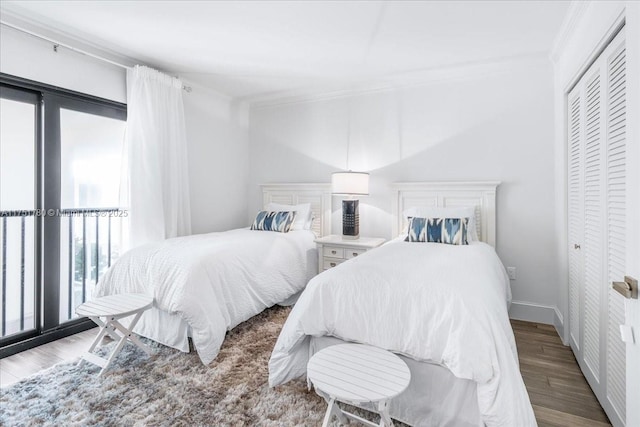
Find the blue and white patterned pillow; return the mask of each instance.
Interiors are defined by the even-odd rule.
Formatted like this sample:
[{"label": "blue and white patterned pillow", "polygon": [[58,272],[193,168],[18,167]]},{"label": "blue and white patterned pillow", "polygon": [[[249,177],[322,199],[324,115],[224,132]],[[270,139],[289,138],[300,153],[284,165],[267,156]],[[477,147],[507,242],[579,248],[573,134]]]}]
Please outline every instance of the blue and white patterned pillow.
[{"label": "blue and white patterned pillow", "polygon": [[251,230],[273,231],[285,233],[289,232],[291,226],[295,219],[296,213],[295,211],[287,212],[289,211],[259,211],[251,227]]},{"label": "blue and white patterned pillow", "polygon": [[416,242],[433,242],[442,243],[442,220],[439,218],[424,218],[416,217],[414,218],[409,218],[409,225],[407,241]]},{"label": "blue and white patterned pillow", "polygon": [[467,236],[469,218],[432,218],[410,217],[407,237],[404,241],[415,242],[426,242],[441,243],[457,245],[468,245],[468,240]]},{"label": "blue and white patterned pillow", "polygon": [[447,244],[460,245],[468,245],[468,226],[469,218],[446,218],[443,220],[442,231],[442,242]]}]

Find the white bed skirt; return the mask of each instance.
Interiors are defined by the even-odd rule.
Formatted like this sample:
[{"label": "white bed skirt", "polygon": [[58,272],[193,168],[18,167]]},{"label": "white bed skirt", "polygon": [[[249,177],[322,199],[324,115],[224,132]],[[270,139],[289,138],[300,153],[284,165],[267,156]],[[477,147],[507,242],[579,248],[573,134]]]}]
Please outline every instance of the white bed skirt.
[{"label": "white bed skirt", "polygon": [[[411,372],[411,381],[407,389],[390,402],[390,415],[397,420],[413,426],[466,427],[480,427],[484,425],[481,418],[477,401],[477,386],[475,382],[455,377],[448,369],[438,365],[421,362],[399,355],[401,359],[405,361]],[[337,338],[328,336],[311,337],[309,349],[309,357],[324,348],[346,342]]]},{"label": "white bed skirt", "polygon": [[[134,330],[137,334],[151,339],[169,347],[174,348],[183,352],[189,352],[190,350],[188,339],[191,335],[191,329],[188,323],[177,313],[173,314],[154,307],[144,312],[138,324]],[[301,295],[301,291],[277,304],[285,307],[293,305]]]},{"label": "white bed skirt", "polygon": [[177,349],[183,352],[190,352],[188,339],[191,333],[189,324],[177,313],[173,314],[155,307],[144,312],[137,326],[135,327],[134,332],[140,335],[151,339],[169,347]]}]

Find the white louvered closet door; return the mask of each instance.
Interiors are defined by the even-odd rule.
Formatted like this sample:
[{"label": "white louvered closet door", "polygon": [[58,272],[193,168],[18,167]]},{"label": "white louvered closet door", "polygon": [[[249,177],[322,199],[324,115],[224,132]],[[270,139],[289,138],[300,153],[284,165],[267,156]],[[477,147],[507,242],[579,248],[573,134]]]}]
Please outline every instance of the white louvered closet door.
[{"label": "white louvered closet door", "polygon": [[[626,145],[626,107],[627,103],[626,66],[626,52],[623,38],[612,46],[612,51],[607,60],[606,66],[608,91],[607,106],[606,187],[607,194],[606,209],[606,216],[608,236],[607,247],[607,284],[620,280],[626,275],[626,191],[627,187],[626,172],[627,154]],[[606,355],[607,385],[606,389],[607,399],[624,422],[626,410],[626,348],[620,337],[619,326],[625,323],[624,298],[607,285],[606,299],[608,316],[608,327]]]},{"label": "white louvered closet door", "polygon": [[613,424],[619,426],[625,424],[625,345],[620,338],[619,325],[624,323],[624,299],[611,289],[610,283],[624,276],[626,253],[625,249],[626,129],[626,64],[623,29],[595,61],[568,95],[568,170],[569,304],[569,327],[570,343],[584,374]]},{"label": "white louvered closet door", "polygon": [[600,68],[596,67],[591,74],[586,75],[586,84],[583,91],[585,103],[584,118],[584,194],[584,233],[583,237],[584,269],[583,348],[583,360],[594,378],[600,378],[600,315],[601,297],[603,285],[603,262],[602,255],[603,251],[602,220],[603,191],[601,180],[603,168],[601,133],[602,122],[601,113]]},{"label": "white louvered closet door", "polygon": [[569,251],[569,323],[571,344],[577,357],[582,357],[581,322],[581,309],[583,281],[583,261],[580,242],[582,242],[583,228],[582,218],[583,200],[582,165],[582,125],[580,88],[576,87],[569,96],[568,127],[568,212],[569,216],[568,227],[568,237],[570,244],[574,246]]}]

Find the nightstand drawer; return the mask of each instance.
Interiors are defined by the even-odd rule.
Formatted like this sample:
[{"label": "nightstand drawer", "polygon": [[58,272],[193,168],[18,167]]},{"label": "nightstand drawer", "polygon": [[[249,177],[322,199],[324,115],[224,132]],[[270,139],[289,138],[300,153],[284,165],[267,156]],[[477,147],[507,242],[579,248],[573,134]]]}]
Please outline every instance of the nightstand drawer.
[{"label": "nightstand drawer", "polygon": [[342,236],[336,235],[329,235],[313,240],[317,244],[318,266],[319,273],[337,266],[339,264],[361,255],[365,252],[378,247],[384,243],[385,239],[372,237],[362,237],[358,239],[347,239]]},{"label": "nightstand drawer", "polygon": [[325,257],[323,264],[323,270],[327,270],[331,268],[335,267],[339,264],[340,264],[345,261],[336,259],[335,260],[331,259],[326,259]]},{"label": "nightstand drawer", "polygon": [[342,248],[331,246],[323,246],[323,256],[326,257],[344,259],[344,248]]},{"label": "nightstand drawer", "polygon": [[345,259],[351,259],[356,257],[366,252],[368,250],[366,249],[357,249],[345,248]]}]

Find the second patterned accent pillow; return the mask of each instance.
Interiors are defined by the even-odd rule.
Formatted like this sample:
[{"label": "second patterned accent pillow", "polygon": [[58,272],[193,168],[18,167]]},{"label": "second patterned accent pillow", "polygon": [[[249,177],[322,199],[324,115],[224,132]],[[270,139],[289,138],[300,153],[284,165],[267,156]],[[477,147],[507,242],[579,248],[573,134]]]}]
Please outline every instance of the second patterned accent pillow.
[{"label": "second patterned accent pillow", "polygon": [[291,226],[295,219],[296,212],[278,211],[259,211],[251,227],[251,230],[273,231],[285,233],[289,232]]},{"label": "second patterned accent pillow", "polygon": [[405,241],[414,242],[426,242],[441,243],[457,245],[468,245],[468,218],[426,218],[414,217],[409,219],[408,235]]}]

